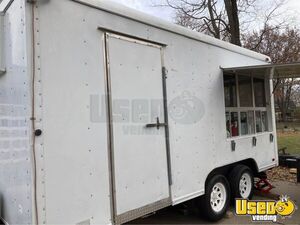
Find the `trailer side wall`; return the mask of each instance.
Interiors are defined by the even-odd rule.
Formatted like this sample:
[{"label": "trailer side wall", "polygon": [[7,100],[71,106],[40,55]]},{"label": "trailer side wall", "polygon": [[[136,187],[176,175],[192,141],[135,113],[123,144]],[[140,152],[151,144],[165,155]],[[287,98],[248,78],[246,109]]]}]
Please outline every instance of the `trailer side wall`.
[{"label": "trailer side wall", "polygon": [[[53,224],[88,222],[94,224],[111,224],[110,173],[108,151],[108,137],[105,96],[106,88],[104,49],[104,32],[103,28],[154,42],[166,44],[164,51],[164,64],[168,70],[167,87],[170,122],[169,120],[171,159],[171,173],[173,182],[171,189],[173,205],[203,194],[207,175],[215,168],[249,158],[256,160],[260,169],[269,168],[277,163],[272,161],[275,153],[275,143],[269,143],[269,132],[259,136],[257,148],[253,148],[251,137],[236,139],[237,147],[235,153],[231,149],[231,140],[227,139],[226,131],[223,77],[220,67],[230,67],[263,64],[267,63],[261,60],[191,39],[107,12],[70,1],[52,0],[50,1],[38,1],[36,10],[38,14],[37,25],[39,29],[38,49],[41,53],[39,62],[41,66],[40,79],[42,83],[39,92],[42,96],[43,136],[40,140],[45,157],[44,167],[45,173],[41,179],[45,179],[45,190],[46,200],[40,208],[41,220]],[[39,196],[43,195],[42,187],[39,187]],[[119,52],[125,56],[127,52]],[[41,212],[45,207],[46,213]]]},{"label": "trailer side wall", "polygon": [[32,174],[31,135],[31,105],[30,78],[31,62],[28,58],[27,51],[28,31],[26,25],[27,21],[25,1],[22,0],[18,1],[14,1],[5,13],[3,17],[3,29],[0,35],[3,37],[3,65],[6,69],[6,73],[0,76],[0,172],[0,195],[1,215],[5,221],[11,224],[32,224],[32,209],[33,205],[32,190],[33,177]]}]

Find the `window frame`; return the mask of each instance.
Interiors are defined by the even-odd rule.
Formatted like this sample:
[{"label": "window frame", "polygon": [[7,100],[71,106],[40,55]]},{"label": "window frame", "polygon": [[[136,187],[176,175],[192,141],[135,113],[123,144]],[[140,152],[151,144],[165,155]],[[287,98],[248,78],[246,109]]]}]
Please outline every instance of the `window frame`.
[{"label": "window frame", "polygon": [[4,12],[3,14],[0,10],[0,34],[1,32],[0,39],[0,75],[1,75],[5,74],[6,70],[5,67],[4,58],[5,56],[4,51],[5,47],[4,44],[4,40],[5,36],[4,38],[5,33],[4,28]]},{"label": "window frame", "polygon": [[[238,74],[237,73],[233,74],[235,75],[236,88],[237,106],[238,107],[226,107],[225,98],[224,76],[226,76],[226,75],[225,71],[223,74],[223,78],[224,98],[223,97],[225,108],[225,118],[226,134],[226,138],[229,139],[234,139],[256,135],[261,135],[263,134],[272,132],[273,127],[272,129],[268,123],[270,115],[268,108],[267,90],[266,86],[268,83],[266,79],[263,79],[254,75],[242,75],[245,76],[251,77],[251,87],[253,106],[251,107],[241,107],[240,101],[239,84]],[[254,84],[254,78],[256,79],[260,79],[264,80],[264,91],[266,106],[262,107],[256,107]],[[247,112],[247,118],[248,116],[249,111],[253,111],[254,115],[253,120],[254,118],[254,133],[250,135],[249,128],[249,119],[247,119],[248,127],[248,134],[246,134],[242,135],[241,124],[241,113],[243,112]],[[227,136],[227,118],[226,116],[228,112],[230,116],[231,119],[231,112],[232,113],[235,112],[238,114],[238,136],[232,136],[231,129],[230,132],[230,137]],[[256,122],[256,112],[260,110],[260,119],[261,127],[263,127],[262,116],[263,112],[265,112],[267,116],[266,119],[266,123],[267,128],[266,131],[258,132],[257,133]],[[231,128],[231,120],[229,122],[230,130]],[[227,75],[234,75],[231,73]]]}]

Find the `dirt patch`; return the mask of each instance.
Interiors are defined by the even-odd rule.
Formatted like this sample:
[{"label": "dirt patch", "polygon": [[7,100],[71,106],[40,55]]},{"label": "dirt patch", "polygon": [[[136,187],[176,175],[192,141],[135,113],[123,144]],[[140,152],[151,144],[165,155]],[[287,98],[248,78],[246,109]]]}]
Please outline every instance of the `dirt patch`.
[{"label": "dirt patch", "polygon": [[272,169],[267,171],[267,175],[269,180],[274,181],[286,181],[294,183],[296,183],[297,179],[297,175],[295,174],[290,173],[290,169],[285,167],[276,167]]},{"label": "dirt patch", "polygon": [[282,137],[293,136],[300,136],[300,131],[277,131],[277,133],[278,137]]}]

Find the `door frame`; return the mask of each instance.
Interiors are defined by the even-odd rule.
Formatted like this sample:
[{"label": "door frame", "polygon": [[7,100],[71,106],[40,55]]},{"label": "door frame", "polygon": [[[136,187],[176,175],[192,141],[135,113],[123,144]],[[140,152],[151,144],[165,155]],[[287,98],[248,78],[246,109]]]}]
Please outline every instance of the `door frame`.
[{"label": "door frame", "polygon": [[[138,218],[156,211],[169,206],[172,205],[171,192],[172,179],[169,135],[168,107],[167,94],[167,86],[166,82],[167,76],[167,70],[164,64],[164,52],[166,45],[153,42],[136,37],[124,34],[117,33],[109,30],[103,29],[98,29],[104,32],[104,55],[106,94],[107,127],[108,133],[108,141],[109,173],[110,196],[112,221],[116,224],[122,224]],[[114,145],[114,138],[113,125],[111,85],[110,62],[108,42],[109,37],[120,39],[135,43],[153,47],[160,49],[161,56],[162,76],[163,105],[164,109],[165,135],[166,150],[167,166],[168,180],[169,192],[169,197],[153,203],[147,205],[140,208],[129,211],[120,215],[117,215],[116,204],[117,206],[115,178]]]}]

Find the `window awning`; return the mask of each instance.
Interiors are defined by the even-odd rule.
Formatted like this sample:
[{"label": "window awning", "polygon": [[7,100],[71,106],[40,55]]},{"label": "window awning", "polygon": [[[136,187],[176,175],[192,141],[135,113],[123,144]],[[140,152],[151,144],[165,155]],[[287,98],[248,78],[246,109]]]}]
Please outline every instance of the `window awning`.
[{"label": "window awning", "polygon": [[300,78],[300,62],[294,62],[296,63],[280,64],[272,64],[262,65],[252,66],[238,67],[226,68],[222,68],[224,72],[231,73],[236,73],[242,75],[252,75],[264,77],[268,77],[276,79],[281,78],[281,79],[288,78]]}]

